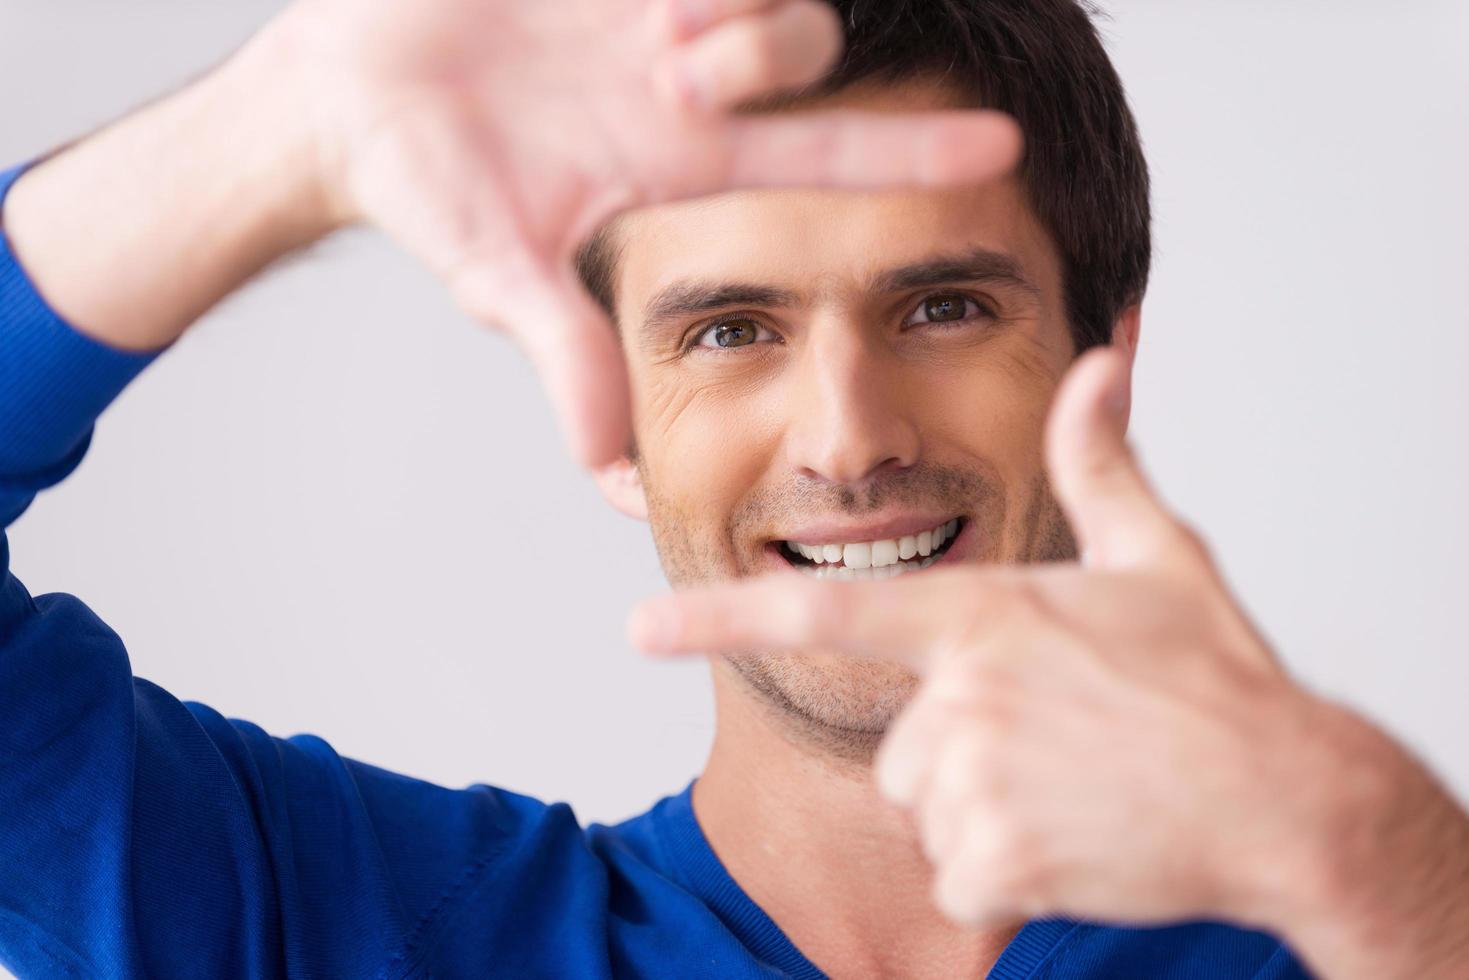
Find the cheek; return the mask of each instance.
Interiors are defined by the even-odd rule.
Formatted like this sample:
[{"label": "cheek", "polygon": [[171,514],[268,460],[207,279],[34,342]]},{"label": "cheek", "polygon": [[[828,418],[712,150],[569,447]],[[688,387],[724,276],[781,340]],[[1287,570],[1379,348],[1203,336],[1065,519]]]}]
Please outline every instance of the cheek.
[{"label": "cheek", "polygon": [[935,443],[951,445],[985,459],[1011,481],[1029,482],[1043,466],[1043,435],[1050,403],[1067,365],[1066,356],[1024,335],[1007,338],[1003,347],[993,347],[968,358],[956,358],[932,372],[927,392],[933,406],[930,413]]},{"label": "cheek", "polygon": [[780,436],[770,392],[762,386],[669,375],[635,379],[635,430],[651,524],[659,555],[671,580],[683,584],[736,573],[748,563],[749,557],[737,554],[731,531],[731,520],[750,491],[762,483]]},{"label": "cheek", "polygon": [[1044,466],[1043,442],[1046,421],[1054,394],[1070,363],[1070,350],[1056,350],[1022,337],[1001,356],[988,357],[941,371],[933,386],[933,396],[942,406],[943,439],[961,452],[983,459],[1004,485],[1004,513],[994,515],[993,545],[985,551],[984,560],[1010,562],[1069,560],[1075,557],[1075,544],[1050,493]]}]

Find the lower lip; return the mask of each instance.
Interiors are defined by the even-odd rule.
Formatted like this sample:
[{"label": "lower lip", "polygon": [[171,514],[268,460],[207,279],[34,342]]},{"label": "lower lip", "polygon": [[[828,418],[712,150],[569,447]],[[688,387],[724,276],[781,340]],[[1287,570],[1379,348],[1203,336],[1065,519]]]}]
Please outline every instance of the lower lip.
[{"label": "lower lip", "polygon": [[[923,569],[915,569],[904,574],[911,575],[918,571],[925,571],[942,565],[964,560],[973,536],[971,532],[972,521],[965,519],[946,549],[935,562]],[[774,569],[779,569],[804,575],[800,568],[786,560],[782,554],[782,544],[779,540],[767,544],[764,549],[766,565]]]}]

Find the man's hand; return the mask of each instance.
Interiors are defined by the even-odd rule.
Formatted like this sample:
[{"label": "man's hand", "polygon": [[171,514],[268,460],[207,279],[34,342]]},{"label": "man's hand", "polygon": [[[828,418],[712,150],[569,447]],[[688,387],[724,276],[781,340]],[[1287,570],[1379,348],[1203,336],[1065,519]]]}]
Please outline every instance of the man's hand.
[{"label": "man's hand", "polygon": [[327,180],[342,218],[369,220],[417,254],[447,283],[464,309],[509,331],[533,359],[583,461],[601,463],[626,451],[628,433],[623,362],[615,334],[572,277],[570,256],[598,225],[618,210],[737,187],[811,183],[853,187],[988,179],[1014,165],[1020,144],[1012,122],[995,114],[951,113],[881,120],[849,113],[767,118],[735,117],[725,111],[744,100],[816,81],[841,53],[841,32],[834,10],[816,0],[720,0],[650,3],[646,0],[562,0],[532,3],[484,0],[308,0],[288,18],[292,41],[299,46],[299,93],[314,111]]},{"label": "man's hand", "polygon": [[974,925],[1051,914],[1135,924],[1215,918],[1276,931],[1327,977],[1461,976],[1469,945],[1469,824],[1445,791],[1410,757],[1364,720],[1293,685],[1228,592],[1202,542],[1155,499],[1123,442],[1126,365],[1114,351],[1084,356],[1062,388],[1050,419],[1047,459],[1052,482],[1087,557],[1087,567],[953,568],[871,583],[826,583],[787,574],[655,599],[637,610],[632,627],[635,643],[656,652],[792,650],[896,659],[920,673],[922,683],[880,747],[874,773],[883,795],[912,811],[925,852],[935,865],[934,900],[954,920]]}]

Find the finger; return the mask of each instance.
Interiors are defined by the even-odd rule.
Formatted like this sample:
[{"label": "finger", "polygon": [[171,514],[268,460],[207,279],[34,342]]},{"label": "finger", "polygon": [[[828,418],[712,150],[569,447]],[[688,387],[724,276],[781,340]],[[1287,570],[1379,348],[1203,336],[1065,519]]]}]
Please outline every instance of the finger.
[{"label": "finger", "polygon": [[501,258],[497,266],[482,277],[462,280],[455,292],[461,303],[472,311],[486,310],[488,319],[497,320],[529,356],[548,395],[572,455],[584,466],[596,468],[625,454],[630,440],[630,413],[625,359],[614,328],[604,313],[569,274],[541,268],[533,261],[517,263]]},{"label": "finger", "polygon": [[1170,558],[1183,529],[1156,497],[1125,440],[1129,384],[1129,364],[1122,352],[1110,347],[1091,350],[1080,358],[1063,381],[1050,413],[1046,439],[1047,463],[1053,489],[1068,518],[1089,565],[1115,569],[1134,568]]},{"label": "finger", "polygon": [[[1004,597],[999,571],[960,569],[936,571],[880,582],[834,582],[813,580],[799,574],[781,573],[721,585],[670,593],[646,601],[635,608],[629,621],[629,638],[635,646],[649,653],[743,653],[772,650],[830,652],[903,663],[915,670],[924,670],[930,651],[942,648],[959,624],[1001,614]],[[964,610],[963,621],[955,613]]]},{"label": "finger", "polygon": [[906,186],[945,186],[984,182],[1009,174],[1017,165],[1023,152],[1023,138],[1016,122],[1006,114],[988,110],[935,111],[901,115],[845,110],[744,117],[730,119],[731,157],[725,183],[729,188],[771,186],[827,186],[860,189]]},{"label": "finger", "polygon": [[993,870],[999,866],[1003,843],[994,822],[975,809],[965,813],[951,850],[937,861],[933,887],[933,898],[938,909],[955,923],[976,928],[1011,920],[1016,909],[1000,899]]},{"label": "finger", "polygon": [[664,70],[666,84],[679,104],[702,111],[730,108],[757,97],[796,88],[817,80],[832,68],[843,49],[841,25],[833,8],[818,0],[789,0],[774,7],[722,22],[672,51]]},{"label": "finger", "polygon": [[911,807],[919,800],[927,783],[940,736],[950,722],[944,708],[932,704],[924,686],[908,703],[890,726],[874,758],[873,776],[880,793],[895,805]]},{"label": "finger", "polygon": [[533,253],[506,217],[516,210],[505,198],[498,175],[486,172],[483,150],[472,137],[478,130],[474,121],[447,109],[416,116],[406,131],[375,145],[376,180],[355,190],[368,217],[416,255],[447,285],[461,308],[482,321],[507,330],[531,356],[546,387],[575,458],[592,467],[616,459],[628,446],[629,412],[624,360],[608,319],[574,279],[569,264],[559,271]]},{"label": "finger", "polygon": [[663,5],[666,20],[675,39],[686,40],[724,21],[770,9],[782,0],[668,0]]},{"label": "finger", "polygon": [[974,808],[990,802],[979,798],[978,783],[995,779],[985,768],[992,756],[981,735],[956,724],[950,729],[951,735],[929,749],[928,774],[916,805],[916,810],[924,853],[932,861],[938,861],[955,848],[966,814]]}]

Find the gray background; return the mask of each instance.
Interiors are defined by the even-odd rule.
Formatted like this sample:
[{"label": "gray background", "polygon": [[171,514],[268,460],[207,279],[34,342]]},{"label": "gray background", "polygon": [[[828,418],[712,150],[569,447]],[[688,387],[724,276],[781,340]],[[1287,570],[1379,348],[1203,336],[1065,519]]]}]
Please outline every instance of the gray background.
[{"label": "gray background", "polygon": [[[622,640],[625,608],[663,585],[645,527],[615,515],[565,457],[529,369],[506,343],[465,321],[426,275],[372,233],[352,233],[276,271],[214,312],[115,405],[82,469],[13,528],[14,569],[33,590],[79,593],[128,640],[137,674],[282,735],[310,730],[347,755],[454,786],[483,781],[574,805],[583,821],[620,819],[683,787],[701,766],[713,729],[705,665],[644,663]],[[1358,703],[1431,758],[1461,791],[1469,790],[1469,646],[1461,626],[1469,473],[1466,311],[1469,17],[1465,2],[1132,2],[1113,3],[1105,32],[1140,118],[1156,180],[1158,263],[1145,311],[1135,437],[1167,498],[1208,533],[1231,578],[1292,667],[1312,684]],[[20,161],[158,95],[217,61],[280,5],[270,2],[0,0],[0,161]]]}]

